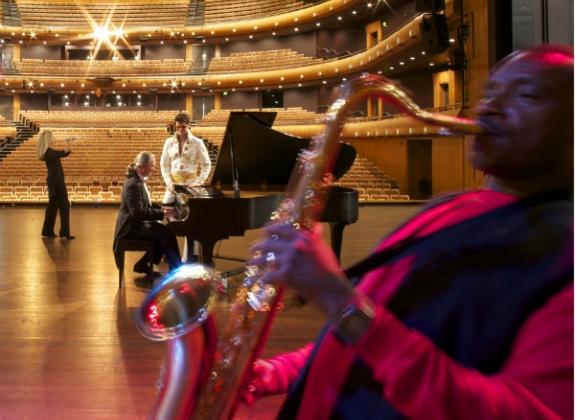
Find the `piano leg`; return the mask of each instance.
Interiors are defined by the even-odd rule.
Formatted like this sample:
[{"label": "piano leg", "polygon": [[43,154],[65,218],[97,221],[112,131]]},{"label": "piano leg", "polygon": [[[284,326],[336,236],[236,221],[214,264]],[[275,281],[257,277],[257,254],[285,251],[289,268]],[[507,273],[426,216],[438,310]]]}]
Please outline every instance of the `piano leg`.
[{"label": "piano leg", "polygon": [[190,241],[188,237],[185,237],[184,246],[182,252],[182,261],[185,263],[194,263],[198,261],[197,257],[194,253],[194,241]]},{"label": "piano leg", "polygon": [[343,230],[347,224],[345,223],[329,222],[330,230],[330,234],[332,250],[333,250],[338,260],[340,260],[341,250],[343,235]]},{"label": "piano leg", "polygon": [[[195,239],[200,245],[199,263],[210,266],[214,267],[213,258],[213,250],[216,244],[220,239],[203,238],[201,240]],[[188,261],[193,261],[193,246],[188,246]],[[188,244],[193,244],[194,238],[193,236],[186,236],[187,238]]]}]

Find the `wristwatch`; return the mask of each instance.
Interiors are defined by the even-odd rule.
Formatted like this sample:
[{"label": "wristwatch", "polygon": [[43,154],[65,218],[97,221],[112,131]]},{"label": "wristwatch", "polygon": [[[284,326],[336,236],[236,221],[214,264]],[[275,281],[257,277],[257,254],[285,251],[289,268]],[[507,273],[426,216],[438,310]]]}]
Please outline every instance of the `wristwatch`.
[{"label": "wristwatch", "polygon": [[345,307],[342,312],[337,322],[335,323],[334,334],[343,344],[350,346],[357,344],[361,339],[369,328],[375,316],[375,309],[369,298],[361,297],[355,302]]}]

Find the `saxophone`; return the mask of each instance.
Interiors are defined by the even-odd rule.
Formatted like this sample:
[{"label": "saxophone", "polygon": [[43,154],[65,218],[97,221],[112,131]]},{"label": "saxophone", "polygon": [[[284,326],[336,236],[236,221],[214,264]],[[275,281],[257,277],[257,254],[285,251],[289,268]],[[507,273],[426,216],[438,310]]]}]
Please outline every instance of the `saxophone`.
[{"label": "saxophone", "polygon": [[[171,273],[150,292],[136,314],[136,324],[141,333],[149,339],[168,342],[168,354],[162,383],[151,417],[159,419],[231,419],[239,402],[239,397],[247,385],[252,364],[261,353],[283,294],[282,288],[276,289],[269,285],[263,285],[259,279],[268,268],[246,267],[246,276],[229,306],[226,324],[218,330],[213,312],[216,295],[221,283],[221,274],[210,268],[196,264],[184,266]],[[443,127],[460,134],[479,134],[483,130],[472,120],[435,114],[422,110],[396,85],[379,76],[367,74],[352,81],[345,86],[341,96],[332,104],[325,117],[326,126],[324,131],[312,139],[309,149],[301,153],[287,188],[269,223],[291,223],[302,229],[311,229],[321,213],[325,201],[326,181],[338,152],[339,140],[348,111],[368,96],[381,97],[395,107],[426,123]]]}]

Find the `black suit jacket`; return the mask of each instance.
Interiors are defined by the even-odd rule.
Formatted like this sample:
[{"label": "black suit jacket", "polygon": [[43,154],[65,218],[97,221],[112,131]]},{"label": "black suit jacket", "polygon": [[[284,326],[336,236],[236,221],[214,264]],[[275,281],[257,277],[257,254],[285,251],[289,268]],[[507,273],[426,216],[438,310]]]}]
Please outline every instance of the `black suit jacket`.
[{"label": "black suit jacket", "polygon": [[131,233],[137,231],[144,223],[158,220],[162,220],[164,216],[161,207],[156,205],[150,205],[144,184],[137,173],[129,177],[124,184],[120,210],[116,222],[113,246],[113,251],[117,266],[120,255],[117,245],[119,239],[130,237]]},{"label": "black suit jacket", "polygon": [[51,148],[47,148],[44,158],[47,169],[47,184],[50,191],[55,191],[62,188],[65,190],[65,183],[64,174],[61,163],[60,159],[69,155],[70,151],[55,150]]}]

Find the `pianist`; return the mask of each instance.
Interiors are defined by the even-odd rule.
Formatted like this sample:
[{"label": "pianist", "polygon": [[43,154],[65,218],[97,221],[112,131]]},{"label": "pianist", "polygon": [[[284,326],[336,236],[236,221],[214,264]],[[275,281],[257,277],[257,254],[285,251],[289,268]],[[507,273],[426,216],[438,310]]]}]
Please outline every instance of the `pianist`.
[{"label": "pianist", "polygon": [[[155,168],[155,156],[149,152],[140,152],[127,170],[127,179],[124,183],[120,210],[116,222],[113,249],[117,266],[120,256],[117,242],[121,239],[137,239],[155,241],[154,264],[159,264],[163,255],[165,255],[170,271],[180,266],[181,262],[178,244],[176,238],[165,225],[158,223],[165,217],[173,216],[174,208],[162,208],[152,203],[150,193],[146,185],[146,181]],[[147,267],[148,255],[144,255],[134,266],[134,271],[138,273],[147,273]]]}]

